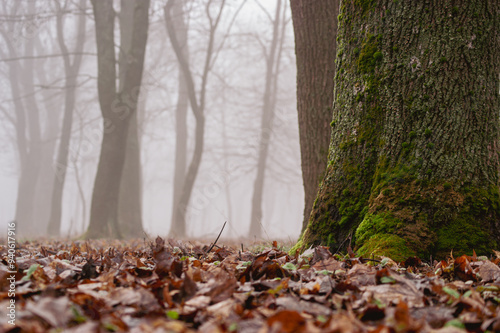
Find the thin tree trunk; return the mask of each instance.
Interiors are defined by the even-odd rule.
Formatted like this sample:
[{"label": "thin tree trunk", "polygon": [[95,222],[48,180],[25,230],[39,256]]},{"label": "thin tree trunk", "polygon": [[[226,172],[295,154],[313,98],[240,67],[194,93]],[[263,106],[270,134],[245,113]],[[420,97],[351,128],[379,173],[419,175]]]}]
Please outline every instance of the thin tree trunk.
[{"label": "thin tree trunk", "polygon": [[[82,58],[81,54],[83,50],[85,39],[85,33],[86,19],[84,14],[80,15],[77,25],[75,54],[72,62],[66,45],[64,39],[64,28],[62,8],[58,8],[57,21],[57,34],[59,46],[62,53],[66,78],[65,82],[66,86],[63,121],[61,135],[57,157],[55,165],[55,176],[52,191],[52,197],[49,223],[47,232],[51,236],[59,236],[61,223],[63,193],[68,163],[68,157],[73,119],[73,115],[76,101],[76,94],[77,76],[79,72]],[[81,10],[85,10],[85,0],[80,0],[79,7]]]},{"label": "thin tree trunk", "polygon": [[171,227],[170,234],[178,237],[182,237],[186,235],[186,217],[187,209],[201,162],[202,158],[204,142],[205,118],[204,113],[207,83],[209,71],[213,65],[212,60],[214,56],[214,45],[215,33],[220,21],[225,4],[225,0],[220,5],[218,13],[215,19],[210,16],[210,11],[209,7],[212,2],[207,3],[206,12],[209,17],[210,25],[208,44],[205,58],[205,62],[202,75],[200,96],[198,100],[192,75],[188,61],[183,56],[182,47],[178,39],[171,15],[172,8],[176,0],[169,0],[166,5],[164,12],[167,31],[170,39],[180,67],[186,81],[189,102],[195,118],[196,123],[195,136],[195,146],[192,159],[189,165],[186,175],[181,195],[179,200],[178,207],[174,207],[177,211],[178,215],[178,219],[174,221]]},{"label": "thin tree trunk", "polygon": [[500,3],[495,0],[468,1],[434,0],[425,2],[384,0],[361,2],[352,0],[342,2],[340,9],[339,36],[332,140],[326,173],[311,215],[311,221],[296,248],[324,242],[335,248],[345,247],[351,235],[362,256],[385,255],[400,261],[412,255],[443,257],[451,253],[488,253],[500,244],[499,118],[500,26]]},{"label": "thin tree trunk", "polygon": [[[180,200],[184,185],[186,175],[187,157],[187,142],[188,138],[187,127],[187,115],[189,103],[186,78],[182,70],[179,67],[178,92],[178,97],[175,114],[176,120],[176,137],[175,158],[174,175],[173,198],[171,226],[171,234],[185,234],[185,230],[179,230],[181,225],[178,221],[183,219],[183,214],[180,205]],[[188,62],[189,57],[188,38],[188,29],[184,19],[183,1],[178,1],[174,3],[172,10],[172,19],[175,27],[175,31],[183,57]]]},{"label": "thin tree trunk", "polygon": [[266,72],[261,123],[261,130],[258,161],[257,166],[257,173],[253,188],[252,204],[249,235],[258,238],[262,237],[262,204],[264,185],[266,164],[272,132],[277,91],[277,84],[279,73],[278,69],[281,55],[279,49],[283,42],[283,35],[285,23],[281,12],[282,1],[280,0],[277,3],[273,25],[273,36],[271,41],[269,53],[266,60]]},{"label": "thin tree trunk", "polygon": [[330,124],[332,116],[335,63],[336,46],[337,26],[337,20],[339,5],[339,0],[317,0],[313,1],[301,0],[291,0],[291,6],[294,29],[297,71],[297,108],[298,112],[302,173],[305,196],[304,216],[302,230],[306,228],[317,191],[325,171],[331,134]]}]

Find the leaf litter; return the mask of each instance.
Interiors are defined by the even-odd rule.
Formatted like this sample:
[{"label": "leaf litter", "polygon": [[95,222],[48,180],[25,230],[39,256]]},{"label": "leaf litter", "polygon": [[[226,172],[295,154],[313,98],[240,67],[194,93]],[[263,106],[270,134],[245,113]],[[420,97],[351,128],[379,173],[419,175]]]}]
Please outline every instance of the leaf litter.
[{"label": "leaf litter", "polygon": [[[177,240],[166,241],[159,237],[154,241],[132,241],[100,240],[64,242],[60,241],[28,242],[18,244],[16,263],[16,326],[10,325],[5,318],[0,328],[1,332],[285,332],[500,332],[500,252],[493,258],[463,255],[427,264],[415,256],[399,264],[390,259],[372,260],[355,257],[351,250],[347,256],[332,255],[326,247],[311,248],[294,257],[279,248],[276,242],[258,252],[228,247],[210,247]],[[10,302],[8,276],[8,247],[0,245],[0,317],[7,318],[7,307]]]}]

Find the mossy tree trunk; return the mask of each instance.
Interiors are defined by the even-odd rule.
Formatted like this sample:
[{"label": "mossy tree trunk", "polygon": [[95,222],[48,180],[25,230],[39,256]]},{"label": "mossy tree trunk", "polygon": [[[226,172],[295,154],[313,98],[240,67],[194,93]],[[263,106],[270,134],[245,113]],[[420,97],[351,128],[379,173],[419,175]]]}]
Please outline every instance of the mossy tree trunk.
[{"label": "mossy tree trunk", "polygon": [[496,0],[435,0],[429,1],[345,0],[340,7],[335,84],[335,97],[332,126],[333,130],[326,173],[315,202],[308,226],[295,248],[320,243],[328,244],[334,249],[346,247],[350,235],[361,256],[388,255],[398,260],[411,255],[435,255],[442,257],[452,250],[456,253],[469,252],[486,253],[500,245],[499,140],[500,3]]},{"label": "mossy tree trunk", "polygon": [[298,113],[301,156],[301,165],[305,198],[303,231],[307,226],[313,203],[317,193],[318,186],[323,176],[326,166],[331,133],[330,123],[332,115],[333,93],[334,81],[337,27],[337,18],[339,6],[339,0],[290,0],[294,31],[297,72],[297,109]]}]

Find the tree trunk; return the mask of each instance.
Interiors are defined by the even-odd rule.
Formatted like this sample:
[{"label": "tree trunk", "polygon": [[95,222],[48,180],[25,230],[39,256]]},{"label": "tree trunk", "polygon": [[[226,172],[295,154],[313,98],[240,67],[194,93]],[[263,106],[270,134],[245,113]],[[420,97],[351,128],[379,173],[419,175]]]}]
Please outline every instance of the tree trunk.
[{"label": "tree trunk", "polygon": [[118,225],[118,205],[120,185],[125,161],[126,148],[130,119],[136,116],[137,102],[139,95],[142,76],[148,28],[148,18],[149,0],[142,0],[135,3],[133,20],[129,23],[133,26],[131,46],[126,57],[127,61],[125,66],[120,66],[120,73],[121,89],[117,93],[116,84],[116,62],[114,46],[114,23],[115,15],[111,1],[92,0],[96,24],[96,35],[98,58],[98,85],[99,101],[103,118],[103,136],[101,152],[92,197],[90,223],[86,236],[90,238],[107,237],[122,237]]},{"label": "tree trunk", "polygon": [[[21,145],[24,147],[18,146],[24,152],[20,152],[21,160],[21,173],[19,181],[16,210],[16,219],[18,227],[17,231],[19,235],[26,237],[36,236],[35,227],[36,221],[34,213],[35,199],[35,189],[39,179],[40,171],[39,164],[42,157],[42,148],[39,112],[38,105],[36,99],[34,83],[34,60],[29,58],[34,56],[34,45],[33,41],[28,40],[23,43],[24,49],[24,54],[28,59],[25,60],[21,71],[17,71],[21,68],[16,63],[12,64],[10,68],[10,77],[20,75],[12,81],[13,95],[14,99],[23,99],[23,101],[15,101],[17,121],[19,126],[15,131],[20,132],[17,137],[22,136]],[[30,3],[27,10],[29,14],[35,14],[35,3]],[[16,54],[12,45],[10,49],[11,55]],[[26,97],[21,97],[20,88]]]},{"label": "tree trunk", "polygon": [[320,181],[323,177],[326,166],[331,133],[330,123],[332,116],[335,64],[336,44],[335,40],[337,35],[337,19],[339,7],[339,0],[323,0],[319,1],[291,0],[291,7],[294,30],[297,71],[297,108],[298,114],[302,172],[305,196],[304,216],[302,231],[306,228]]},{"label": "tree trunk", "polygon": [[[45,109],[42,125],[44,129],[42,134],[41,159],[38,164],[40,169],[40,174],[35,191],[34,213],[37,218],[37,222],[33,231],[38,235],[45,235],[50,220],[52,196],[47,194],[52,192],[56,171],[54,167],[54,157],[57,151],[57,139],[60,133],[61,127],[60,121],[62,113],[62,109],[56,100],[63,95],[62,91],[56,96],[48,89],[43,89],[41,93],[39,101],[43,103]],[[55,77],[62,72],[54,72],[50,60],[37,59],[36,74],[40,84],[48,84]],[[46,50],[46,45],[42,44],[41,40],[37,39],[35,45],[36,52],[42,55]]]},{"label": "tree trunk", "polygon": [[[48,232],[49,236],[59,236],[61,223],[62,207],[63,192],[68,162],[68,157],[74,109],[76,101],[76,92],[77,78],[80,68],[82,57],[82,53],[85,40],[85,34],[86,18],[83,12],[79,17],[77,25],[75,55],[71,63],[69,52],[64,40],[64,29],[62,8],[58,8],[57,23],[57,34],[59,46],[62,52],[66,77],[66,85],[63,122],[57,157],[55,164],[55,172],[54,183],[52,189],[52,195],[50,215],[48,227]],[[85,10],[85,0],[80,0],[79,7],[81,10]]]},{"label": "tree trunk", "polygon": [[[145,234],[142,225],[142,175],[138,121],[138,112],[141,110],[137,110],[134,114],[130,116],[130,121],[126,143],[126,153],[124,166],[120,189],[118,209],[118,220],[119,228],[123,237],[128,238],[139,237]],[[129,24],[133,20],[134,10],[136,0],[122,0],[120,12],[120,49],[119,60],[120,90],[122,92],[125,78],[128,59],[127,57],[131,50],[133,26]]]},{"label": "tree trunk", "polygon": [[205,120],[204,109],[209,72],[213,64],[212,60],[216,55],[214,48],[215,33],[219,24],[225,4],[225,0],[221,1],[216,17],[211,17],[210,10],[211,1],[206,4],[206,13],[208,16],[210,25],[208,42],[204,66],[202,74],[200,91],[198,99],[192,73],[189,64],[188,59],[183,56],[182,45],[178,38],[171,14],[174,4],[179,0],[168,0],[164,10],[166,28],[181,71],[185,80],[189,102],[196,122],[195,135],[195,145],[193,155],[186,174],[177,207],[172,208],[177,211],[172,213],[177,215],[177,219],[173,220],[169,234],[178,237],[184,237],[186,234],[186,220],[187,210],[202,158],[204,142]]},{"label": "tree trunk", "polygon": [[339,35],[332,138],[327,169],[314,206],[308,227],[295,248],[321,243],[337,248],[345,247],[351,234],[361,256],[387,255],[400,260],[413,255],[425,256],[431,254],[443,257],[452,250],[456,253],[470,252],[487,253],[500,244],[499,145],[499,96],[500,48],[499,37],[500,4],[497,0],[453,1],[449,0],[417,1],[394,1],[390,0],[364,1],[342,1],[339,18]]},{"label": "tree trunk", "polygon": [[279,73],[279,66],[281,55],[281,50],[284,40],[285,17],[281,17],[282,0],[279,0],[276,5],[275,16],[273,22],[273,33],[269,53],[266,59],[266,70],[265,85],[263,95],[260,142],[258,151],[257,174],[254,182],[249,236],[260,238],[262,235],[262,220],[263,216],[262,205],[266,165],[271,137],[275,110],[277,91],[277,85]]},{"label": "tree trunk", "polygon": [[126,154],[123,174],[120,187],[119,208],[119,226],[123,237],[128,238],[135,238],[143,236],[144,232],[142,224],[142,175],[139,134],[139,129],[137,115],[133,115],[130,121],[126,149]]},{"label": "tree trunk", "polygon": [[[186,78],[181,69],[179,67],[178,92],[178,97],[175,114],[176,120],[176,137],[175,158],[174,175],[173,198],[171,225],[171,234],[184,234],[185,230],[179,230],[180,225],[179,221],[182,221],[182,209],[180,206],[180,200],[186,176],[187,156],[187,142],[188,138],[187,127],[187,115],[189,103]],[[178,1],[174,3],[172,10],[172,18],[176,34],[184,59],[189,63],[188,34],[187,26],[184,20],[183,7],[183,1]]]}]

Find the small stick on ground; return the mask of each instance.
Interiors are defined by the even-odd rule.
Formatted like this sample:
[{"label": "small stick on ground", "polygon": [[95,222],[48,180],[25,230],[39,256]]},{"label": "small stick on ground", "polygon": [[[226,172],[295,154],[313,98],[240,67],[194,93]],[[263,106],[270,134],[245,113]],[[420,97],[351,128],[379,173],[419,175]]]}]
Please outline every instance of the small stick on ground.
[{"label": "small stick on ground", "polygon": [[206,252],[204,255],[204,257],[211,251],[216,244],[220,237],[224,229],[227,222],[228,221],[225,221],[221,230],[215,241],[211,246]]}]

